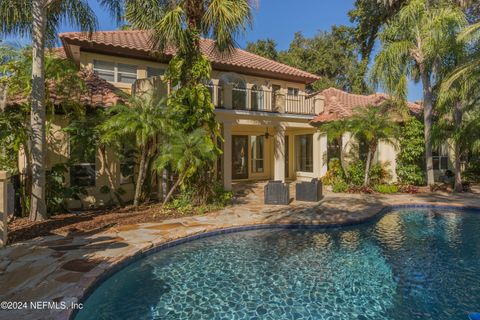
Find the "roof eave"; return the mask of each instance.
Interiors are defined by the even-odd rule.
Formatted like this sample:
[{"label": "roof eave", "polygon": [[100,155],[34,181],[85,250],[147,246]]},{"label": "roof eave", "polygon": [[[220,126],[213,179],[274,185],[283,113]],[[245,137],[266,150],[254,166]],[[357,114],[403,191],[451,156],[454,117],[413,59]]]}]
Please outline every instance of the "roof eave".
[{"label": "roof eave", "polygon": [[[101,54],[118,56],[122,57],[137,58],[154,61],[167,62],[172,55],[164,55],[164,59],[154,56],[149,52],[142,50],[95,43],[91,41],[68,38],[60,34],[60,38],[65,49],[68,58],[73,59],[73,57],[70,47],[74,45],[80,46],[82,51],[93,52]],[[292,75],[264,70],[254,69],[246,67],[223,64],[212,61],[212,65],[215,69],[223,71],[235,71],[256,76],[263,76],[278,80],[290,81],[307,85],[312,83],[321,79],[320,77],[313,75],[309,77],[297,75]]]}]

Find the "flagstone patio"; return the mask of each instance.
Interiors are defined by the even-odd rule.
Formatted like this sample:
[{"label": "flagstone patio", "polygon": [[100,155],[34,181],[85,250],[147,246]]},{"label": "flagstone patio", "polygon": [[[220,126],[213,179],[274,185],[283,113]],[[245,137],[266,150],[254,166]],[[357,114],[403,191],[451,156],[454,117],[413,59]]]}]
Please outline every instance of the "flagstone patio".
[{"label": "flagstone patio", "polygon": [[[73,234],[64,237],[58,235],[42,237],[0,249],[0,301],[16,301],[77,302],[96,281],[100,277],[130,258],[170,241],[193,235],[221,229],[258,225],[294,224],[335,225],[358,223],[370,219],[387,206],[425,204],[448,206],[459,206],[480,207],[480,198],[478,194],[454,194],[384,195],[327,194],[320,203],[305,203],[293,201],[289,206],[263,206],[263,184],[243,184],[235,186],[239,195],[234,204],[220,211],[205,215],[167,220],[161,223],[148,223],[115,227],[106,230],[89,233]],[[59,310],[26,308],[19,310],[0,310],[0,319],[69,319],[72,309]]]}]

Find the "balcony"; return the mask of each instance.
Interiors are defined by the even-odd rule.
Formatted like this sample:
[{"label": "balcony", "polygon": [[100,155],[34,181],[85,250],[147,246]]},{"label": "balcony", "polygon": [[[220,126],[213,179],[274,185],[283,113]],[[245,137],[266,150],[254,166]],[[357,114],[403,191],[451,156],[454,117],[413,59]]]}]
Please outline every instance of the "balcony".
[{"label": "balcony", "polygon": [[208,86],[215,108],[252,111],[294,114],[301,115],[317,115],[322,111],[323,105],[323,100],[321,96],[317,95],[308,95],[304,94],[292,95],[284,94],[280,92],[275,92],[271,90],[241,88],[225,85],[227,86],[209,85]]},{"label": "balcony", "polygon": [[[301,93],[294,95],[287,94],[282,90],[274,91],[272,90],[258,89],[254,86],[250,88],[237,87],[229,84],[225,85],[220,85],[208,84],[207,86],[212,97],[212,101],[216,108],[226,109],[288,114],[297,115],[306,115],[310,116],[317,115],[323,111],[323,97],[318,94],[309,95]],[[167,94],[170,88],[159,78],[138,79],[133,86],[133,94],[142,94],[150,92],[152,90],[158,90],[163,94]]]}]

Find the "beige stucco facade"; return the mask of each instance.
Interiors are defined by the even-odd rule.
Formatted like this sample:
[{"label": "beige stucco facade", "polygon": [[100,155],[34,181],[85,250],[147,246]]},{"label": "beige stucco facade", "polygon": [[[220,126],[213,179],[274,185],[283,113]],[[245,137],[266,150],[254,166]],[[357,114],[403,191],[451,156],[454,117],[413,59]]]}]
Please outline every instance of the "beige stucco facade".
[{"label": "beige stucco facade", "polygon": [[[328,147],[327,136],[309,124],[313,117],[324,110],[324,100],[321,94],[310,96],[305,91],[305,83],[256,76],[249,73],[234,72],[216,69],[211,73],[212,101],[217,108],[215,112],[217,120],[221,124],[223,137],[220,175],[225,189],[230,190],[234,181],[274,180],[289,181],[320,178],[328,171],[327,154]],[[68,205],[73,208],[84,208],[108,205],[113,199],[113,194],[101,192],[103,186],[123,189],[122,199],[126,202],[133,200],[134,182],[121,183],[120,164],[114,153],[107,148],[104,159],[98,150],[95,159],[95,185],[86,188],[88,195],[82,197],[82,201],[70,200]],[[110,82],[130,95],[154,91],[166,96],[171,88],[158,77],[147,78],[147,68],[167,69],[167,64],[150,60],[103,54],[78,50],[79,68],[94,70],[94,61],[99,61],[136,66],[136,83]],[[69,136],[62,130],[67,124],[67,119],[57,115],[51,123],[48,139],[47,169],[58,163],[66,163],[70,155]],[[388,164],[393,183],[397,179],[395,170],[397,149],[397,145],[381,141],[373,161]],[[355,142],[347,132],[342,138],[343,146],[342,157],[345,162],[355,161],[353,153]],[[240,92],[244,108],[234,108],[233,87],[227,79],[234,79],[246,84]],[[159,177],[151,177],[154,186],[152,190],[157,190]],[[71,184],[70,177],[67,173],[65,184]],[[262,91],[260,99],[257,91]]]}]

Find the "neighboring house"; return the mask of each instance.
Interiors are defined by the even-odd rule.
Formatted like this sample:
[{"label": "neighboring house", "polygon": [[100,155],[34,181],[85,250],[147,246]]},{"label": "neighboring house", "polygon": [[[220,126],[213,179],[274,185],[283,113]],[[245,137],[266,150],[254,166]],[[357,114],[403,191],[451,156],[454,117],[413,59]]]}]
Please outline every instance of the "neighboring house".
[{"label": "neighboring house", "polygon": [[[224,141],[222,146],[223,152],[219,167],[219,172],[225,189],[230,190],[234,181],[263,180],[302,180],[322,177],[327,171],[329,145],[325,134],[318,131],[312,123],[351,115],[354,107],[365,105],[377,100],[388,99],[385,95],[362,96],[349,94],[335,89],[329,89],[320,93],[310,94],[306,91],[306,86],[320,78],[316,75],[235,48],[229,55],[216,52],[213,41],[205,39],[201,41],[201,51],[212,61],[213,73],[209,85],[217,119],[221,125]],[[87,86],[87,92],[72,98],[89,107],[108,107],[124,99],[124,93],[131,94],[143,90],[157,90],[166,95],[171,88],[159,79],[167,69],[168,62],[175,51],[168,50],[162,55],[153,55],[149,45],[149,36],[147,31],[108,31],[93,33],[90,38],[87,34],[75,32],[59,34],[64,50],[58,49],[56,53],[73,60],[81,70]],[[67,180],[68,184],[87,186],[89,195],[82,203],[93,206],[102,205],[108,201],[109,196],[99,190],[109,183],[104,169],[107,165],[113,173],[116,185],[127,191],[123,197],[127,201],[133,199],[133,169],[130,163],[120,163],[111,152],[107,152],[107,159],[100,159],[98,152],[71,168]],[[60,130],[65,125],[64,120],[57,120],[53,126],[53,133],[48,141],[49,145],[47,159],[48,167],[66,161],[72,153],[83,147],[70,145],[68,136]],[[382,145],[377,153],[377,161],[390,161],[393,175],[395,171],[395,148]],[[53,87],[49,96],[55,97]],[[419,111],[420,106],[411,104],[415,108]],[[153,183],[160,186],[155,177]]]}]

